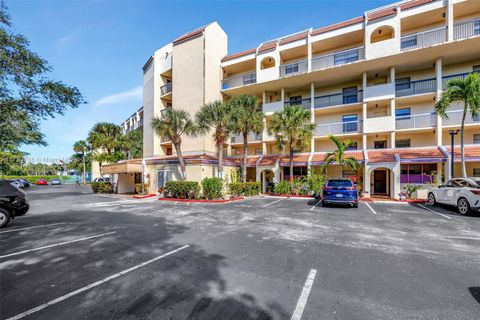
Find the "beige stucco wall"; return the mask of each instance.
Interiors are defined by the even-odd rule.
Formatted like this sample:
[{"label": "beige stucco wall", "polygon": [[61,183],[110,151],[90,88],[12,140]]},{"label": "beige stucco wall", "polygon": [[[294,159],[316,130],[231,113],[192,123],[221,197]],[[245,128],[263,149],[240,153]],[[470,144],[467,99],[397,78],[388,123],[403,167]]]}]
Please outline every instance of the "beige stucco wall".
[{"label": "beige stucco wall", "polygon": [[[468,125],[465,129],[464,140],[465,144],[473,144],[473,135],[476,134],[480,134],[480,129],[477,124],[475,127],[468,127]],[[448,133],[449,130],[454,129],[459,129],[459,127],[445,129],[443,129],[443,145],[448,146],[451,144],[451,139],[449,134]],[[456,135],[454,140],[456,145],[460,145],[460,135]]]}]

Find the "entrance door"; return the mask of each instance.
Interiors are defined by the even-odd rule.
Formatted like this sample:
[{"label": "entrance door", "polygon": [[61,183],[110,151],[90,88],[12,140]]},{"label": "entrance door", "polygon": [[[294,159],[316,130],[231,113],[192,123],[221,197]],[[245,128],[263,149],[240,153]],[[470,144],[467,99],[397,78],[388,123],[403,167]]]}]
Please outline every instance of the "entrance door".
[{"label": "entrance door", "polygon": [[374,193],[377,194],[387,194],[387,171],[383,170],[375,170],[374,173]]},{"label": "entrance door", "polygon": [[172,180],[172,171],[168,170],[161,170],[157,171],[157,190],[161,190],[160,189],[165,187],[166,182]]}]

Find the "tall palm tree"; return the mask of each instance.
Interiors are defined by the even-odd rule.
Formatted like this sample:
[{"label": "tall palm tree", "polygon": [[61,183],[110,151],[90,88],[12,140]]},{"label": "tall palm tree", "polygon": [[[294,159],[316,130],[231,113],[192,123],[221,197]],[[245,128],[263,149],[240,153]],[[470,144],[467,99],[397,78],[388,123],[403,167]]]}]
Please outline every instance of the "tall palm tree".
[{"label": "tall palm tree", "polygon": [[337,146],[337,150],[330,152],[325,156],[324,163],[321,168],[322,172],[326,173],[329,165],[336,164],[340,166],[340,177],[344,176],[343,175],[343,168],[348,167],[352,170],[356,171],[359,167],[359,163],[357,161],[354,157],[345,157],[345,153],[349,148],[354,143],[348,139],[343,142],[335,136],[331,135],[330,134],[329,139]]},{"label": "tall palm tree", "polygon": [[195,116],[198,127],[201,133],[205,134],[211,130],[213,130],[213,137],[216,145],[218,157],[218,176],[223,179],[223,149],[228,138],[230,137],[231,133],[235,131],[235,124],[232,104],[219,101],[216,101],[209,103],[202,106]]},{"label": "tall palm tree", "polygon": [[246,183],[246,171],[248,148],[248,134],[251,132],[258,134],[262,133],[264,128],[263,118],[264,116],[257,103],[257,97],[250,95],[239,95],[241,96],[236,96],[228,102],[232,104],[234,111],[235,129],[235,133],[243,135],[243,151],[242,174],[242,181]]},{"label": "tall palm tree", "polygon": [[99,162],[100,174],[102,174],[102,164],[106,162],[115,162],[124,158],[124,154],[121,152],[122,138],[122,132],[121,127],[113,123],[103,122],[95,124],[88,134],[87,141],[91,146],[94,151],[94,159]]},{"label": "tall palm tree", "polygon": [[447,110],[451,103],[456,103],[458,104],[463,103],[463,112],[461,124],[460,140],[461,146],[461,157],[462,173],[463,177],[467,177],[464,154],[464,126],[467,115],[470,113],[472,118],[478,117],[480,113],[480,81],[478,73],[470,73],[465,79],[455,78],[447,82],[445,90],[439,100],[435,105],[435,110],[438,115],[445,119],[448,119]]},{"label": "tall palm tree", "polygon": [[186,180],[186,167],[181,149],[182,139],[182,135],[190,136],[192,137],[196,136],[197,131],[194,123],[191,119],[189,113],[183,110],[179,110],[170,108],[166,108],[161,118],[155,117],[152,122],[152,126],[156,134],[160,137],[171,141],[175,148],[180,165],[182,178]]},{"label": "tall palm tree", "polygon": [[81,154],[82,158],[83,167],[82,170],[82,183],[86,185],[86,154],[90,147],[86,141],[84,140],[80,140],[76,142],[75,142],[73,146],[74,153]]},{"label": "tall palm tree", "polygon": [[278,111],[274,113],[268,127],[269,134],[273,134],[275,138],[275,142],[278,149],[283,150],[288,147],[290,159],[290,185],[293,193],[293,161],[294,149],[305,149],[309,147],[313,136],[313,132],[315,128],[315,124],[310,123],[310,111],[300,106],[294,105],[292,106],[285,106],[283,111]]}]

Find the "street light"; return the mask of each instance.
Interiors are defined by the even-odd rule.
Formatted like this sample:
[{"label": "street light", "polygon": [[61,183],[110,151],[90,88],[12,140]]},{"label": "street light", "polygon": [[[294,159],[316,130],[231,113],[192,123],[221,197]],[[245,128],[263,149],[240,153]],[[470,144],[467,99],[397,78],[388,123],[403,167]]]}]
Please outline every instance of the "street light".
[{"label": "street light", "polygon": [[454,178],[454,141],[455,135],[457,135],[462,131],[459,129],[455,130],[449,130],[448,132],[451,137],[451,168],[450,172],[451,174],[451,178]]}]

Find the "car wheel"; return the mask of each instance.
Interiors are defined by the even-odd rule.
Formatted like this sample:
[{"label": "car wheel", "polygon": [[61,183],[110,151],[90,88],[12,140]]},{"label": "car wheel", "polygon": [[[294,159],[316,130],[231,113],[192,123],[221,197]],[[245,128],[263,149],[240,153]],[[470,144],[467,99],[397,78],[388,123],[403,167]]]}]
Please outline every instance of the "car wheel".
[{"label": "car wheel", "polygon": [[435,206],[436,205],[436,201],[435,197],[433,193],[429,193],[428,196],[428,204],[432,206]]},{"label": "car wheel", "polygon": [[10,218],[10,214],[6,209],[0,208],[0,228],[6,227],[5,226],[9,224]]},{"label": "car wheel", "polygon": [[468,201],[464,198],[460,198],[457,203],[457,208],[459,213],[463,215],[468,215],[470,212],[470,206]]},{"label": "car wheel", "polygon": [[357,203],[355,203],[351,206],[354,208],[358,208],[358,201]]}]

